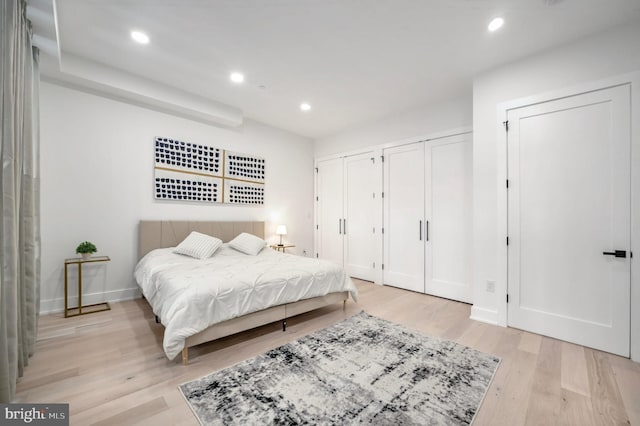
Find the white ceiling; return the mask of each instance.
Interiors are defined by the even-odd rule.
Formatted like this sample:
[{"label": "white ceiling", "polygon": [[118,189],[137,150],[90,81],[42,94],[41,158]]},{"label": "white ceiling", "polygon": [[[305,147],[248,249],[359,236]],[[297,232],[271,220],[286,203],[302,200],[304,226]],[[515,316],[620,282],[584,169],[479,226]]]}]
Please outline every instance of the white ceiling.
[{"label": "white ceiling", "polygon": [[[312,138],[319,138],[392,114],[445,99],[471,93],[473,76],[496,66],[604,29],[640,18],[640,0],[109,0],[54,0],[57,20],[57,33],[42,20],[34,19],[34,31],[42,40],[56,38],[63,63],[65,56],[82,58],[242,110],[244,116]],[[31,16],[52,12],[51,0],[30,0]],[[145,31],[152,40],[147,47],[134,43],[128,34],[134,29]],[[487,24],[494,16],[503,16],[506,22],[502,30],[488,34]],[[229,82],[229,72],[240,70],[247,76],[244,85],[235,85]],[[313,109],[305,114],[298,109],[302,101],[310,102]]]}]

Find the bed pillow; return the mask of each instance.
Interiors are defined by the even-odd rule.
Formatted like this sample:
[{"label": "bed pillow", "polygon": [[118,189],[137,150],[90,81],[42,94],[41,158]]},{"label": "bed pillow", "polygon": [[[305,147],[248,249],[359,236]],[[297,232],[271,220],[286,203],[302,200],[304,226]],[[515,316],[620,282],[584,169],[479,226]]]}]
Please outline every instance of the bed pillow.
[{"label": "bed pillow", "polygon": [[267,245],[266,241],[254,235],[246,233],[241,233],[227,244],[231,247],[243,253],[250,255],[256,255]]},{"label": "bed pillow", "polygon": [[174,253],[182,254],[199,259],[205,259],[211,257],[214,253],[223,243],[220,239],[197,232],[193,231],[174,249]]}]

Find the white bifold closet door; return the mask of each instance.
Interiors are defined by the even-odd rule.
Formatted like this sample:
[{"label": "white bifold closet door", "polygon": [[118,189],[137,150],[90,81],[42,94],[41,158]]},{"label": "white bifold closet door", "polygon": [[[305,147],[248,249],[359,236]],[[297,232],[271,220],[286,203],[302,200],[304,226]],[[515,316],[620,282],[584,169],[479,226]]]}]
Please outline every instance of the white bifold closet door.
[{"label": "white bifold closet door", "polygon": [[380,170],[372,151],[360,154],[317,162],[316,192],[317,198],[316,215],[317,219],[316,240],[317,257],[329,260],[345,267],[348,274],[353,277],[371,281],[375,281],[376,266],[375,261],[377,253],[376,226],[380,216],[379,202],[381,181]]},{"label": "white bifold closet door", "polygon": [[630,160],[631,146],[630,85],[624,85],[513,109],[508,112],[507,148],[508,152],[508,325],[628,357],[630,352],[630,229],[631,211]]},{"label": "white bifold closet door", "polygon": [[375,281],[375,260],[377,240],[376,235],[376,228],[380,211],[378,200],[380,193],[380,173],[372,153],[365,153],[360,155],[349,156],[344,158],[344,219],[343,223],[344,245],[344,266],[350,276],[370,281]]},{"label": "white bifold closet door", "polygon": [[316,182],[318,199],[316,204],[317,224],[316,240],[317,248],[317,257],[328,260],[343,266],[344,253],[342,228],[343,216],[343,158],[339,158],[318,162]]},{"label": "white bifold closet door", "polygon": [[425,293],[468,303],[472,303],[472,237],[472,134],[464,134],[425,142],[425,241],[426,245],[425,262]]},{"label": "white bifold closet door", "polygon": [[420,142],[386,149],[384,151],[384,271],[383,275],[384,284],[424,293],[425,287],[424,273],[425,257],[425,233],[426,227],[424,209],[425,194],[424,163],[424,144]]},{"label": "white bifold closet door", "polygon": [[464,134],[391,148],[384,150],[384,196],[384,284],[470,303],[472,299],[472,274],[471,270],[472,238],[472,153],[470,134]]}]

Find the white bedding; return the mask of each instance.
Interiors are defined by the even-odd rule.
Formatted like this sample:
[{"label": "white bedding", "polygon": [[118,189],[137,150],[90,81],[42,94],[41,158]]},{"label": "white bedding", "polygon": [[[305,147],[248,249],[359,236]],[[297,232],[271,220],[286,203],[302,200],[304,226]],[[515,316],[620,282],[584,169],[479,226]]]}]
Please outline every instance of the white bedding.
[{"label": "white bedding", "polygon": [[134,276],[144,295],[165,327],[163,346],[168,359],[173,359],[184,347],[185,339],[217,323],[274,306],[347,290],[357,302],[357,289],[344,270],[335,264],[325,261],[280,253],[268,248],[263,249],[257,256],[244,255],[225,244],[211,258],[201,260],[173,253],[173,248],[157,249],[147,254],[136,266]]}]

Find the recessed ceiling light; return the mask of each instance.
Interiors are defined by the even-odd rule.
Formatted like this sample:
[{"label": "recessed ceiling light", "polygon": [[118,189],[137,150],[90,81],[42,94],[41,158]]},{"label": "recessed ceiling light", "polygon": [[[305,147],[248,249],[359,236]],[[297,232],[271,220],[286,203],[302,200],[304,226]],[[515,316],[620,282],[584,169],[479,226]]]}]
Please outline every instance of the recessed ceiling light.
[{"label": "recessed ceiling light", "polygon": [[131,38],[135,41],[141,44],[148,44],[150,40],[148,36],[144,33],[139,31],[132,31],[131,34]]},{"label": "recessed ceiling light", "polygon": [[244,75],[240,73],[236,72],[234,72],[230,74],[230,80],[233,82],[238,83],[242,83],[244,80]]},{"label": "recessed ceiling light", "polygon": [[311,107],[308,103],[301,103],[300,105],[300,109],[303,111],[308,111],[312,108]]},{"label": "recessed ceiling light", "polygon": [[488,31],[493,32],[497,30],[502,27],[504,23],[504,19],[500,17],[496,17],[490,22],[488,26]]}]

